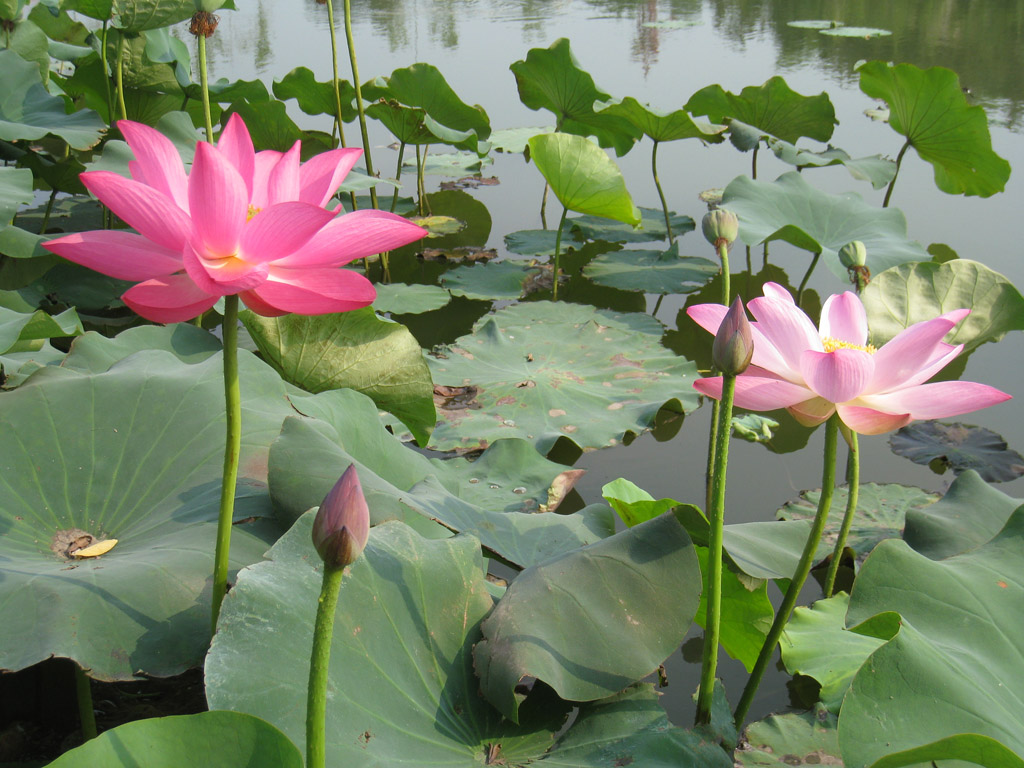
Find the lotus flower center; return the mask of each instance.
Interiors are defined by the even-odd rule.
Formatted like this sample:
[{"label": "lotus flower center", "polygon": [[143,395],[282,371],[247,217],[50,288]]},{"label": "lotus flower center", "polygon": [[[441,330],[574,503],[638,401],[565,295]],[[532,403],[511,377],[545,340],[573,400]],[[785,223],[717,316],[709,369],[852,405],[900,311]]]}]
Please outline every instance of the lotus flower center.
[{"label": "lotus flower center", "polygon": [[247,222],[252,220],[262,209],[254,206],[250,204],[248,207]]},{"label": "lotus flower center", "polygon": [[837,339],[833,337],[827,337],[822,340],[825,353],[830,353],[840,349],[857,349],[868,353],[873,354],[877,351],[876,347],[872,345],[859,345]]}]

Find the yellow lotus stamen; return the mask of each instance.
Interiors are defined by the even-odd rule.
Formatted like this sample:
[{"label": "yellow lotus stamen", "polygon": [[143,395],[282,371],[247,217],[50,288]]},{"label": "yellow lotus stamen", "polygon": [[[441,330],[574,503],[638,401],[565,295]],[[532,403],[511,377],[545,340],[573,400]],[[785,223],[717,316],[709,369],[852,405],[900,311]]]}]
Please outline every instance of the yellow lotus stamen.
[{"label": "yellow lotus stamen", "polygon": [[874,354],[877,350],[875,346],[871,345],[859,345],[837,339],[833,337],[827,337],[822,340],[825,353],[830,353],[840,349],[856,349],[864,351],[870,354]]},{"label": "yellow lotus stamen", "polygon": [[248,207],[247,222],[252,220],[251,219],[263,210],[250,204]]}]

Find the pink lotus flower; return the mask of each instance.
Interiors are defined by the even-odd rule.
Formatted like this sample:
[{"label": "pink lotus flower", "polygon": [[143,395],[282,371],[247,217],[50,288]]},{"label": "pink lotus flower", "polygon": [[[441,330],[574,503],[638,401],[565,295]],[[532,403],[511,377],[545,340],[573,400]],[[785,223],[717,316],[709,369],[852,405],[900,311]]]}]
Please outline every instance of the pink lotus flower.
[{"label": "pink lotus flower", "polygon": [[122,295],[125,303],[144,318],[163,323],[188,320],[211,308],[221,296],[238,294],[249,308],[261,315],[276,316],[291,312],[312,315],[346,311],[370,305],[376,296],[373,286],[362,274],[338,268],[354,260],[411,243],[427,234],[422,228],[397,215],[372,209],[335,217],[336,211],[323,208],[362,152],[358,149],[335,149],[300,164],[299,141],[288,152],[256,151],[242,119],[236,114],[231,117],[216,146],[198,141],[192,171],[187,174],[174,144],[153,128],[126,120],[117,123],[136,157],[129,165],[131,180],[107,170],[81,173],[83,184],[138,234],[117,229],[71,234],[45,243],[44,247],[67,259],[116,278],[140,282]]},{"label": "pink lotus flower", "polygon": [[[1011,396],[987,385],[959,381],[924,383],[957,356],[964,346],[946,344],[941,339],[971,311],[963,308],[911,326],[877,350],[868,344],[867,314],[859,298],[851,292],[830,296],[824,305],[819,329],[795,304],[788,291],[778,284],[766,283],[763,297],[751,300],[748,305],[757,322],[752,323],[754,346],[752,364],[736,380],[735,405],[758,412],[785,408],[799,421],[808,426],[822,423],[836,411],[845,425],[857,433],[879,434],[896,429],[914,420],[950,417],[1003,402]],[[706,330],[717,333],[728,308],[713,303],[689,307],[687,314]],[[702,378],[693,384],[702,393],[718,399],[722,389],[722,377]]]}]

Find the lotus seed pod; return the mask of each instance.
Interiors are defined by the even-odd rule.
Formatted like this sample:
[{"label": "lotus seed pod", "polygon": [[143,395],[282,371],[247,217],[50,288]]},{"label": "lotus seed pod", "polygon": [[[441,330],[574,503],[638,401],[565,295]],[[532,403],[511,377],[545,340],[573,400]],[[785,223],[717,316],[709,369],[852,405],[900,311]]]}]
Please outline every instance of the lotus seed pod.
[{"label": "lotus seed pod", "polygon": [[739,375],[749,367],[754,349],[751,327],[746,315],[742,300],[737,296],[723,320],[715,337],[712,352],[712,359],[717,369],[725,375]]},{"label": "lotus seed pod", "polygon": [[702,221],[702,230],[706,239],[717,249],[723,244],[730,245],[736,240],[738,233],[738,220],[735,214],[725,209],[718,208],[706,214]]},{"label": "lotus seed pod", "polygon": [[370,524],[368,507],[353,463],[344,473],[322,502],[313,523],[312,538],[315,548],[327,567],[342,568],[357,560],[367,542]]},{"label": "lotus seed pod", "polygon": [[848,269],[852,269],[866,266],[866,248],[862,242],[855,240],[842,247],[839,251],[839,258],[842,265]]}]

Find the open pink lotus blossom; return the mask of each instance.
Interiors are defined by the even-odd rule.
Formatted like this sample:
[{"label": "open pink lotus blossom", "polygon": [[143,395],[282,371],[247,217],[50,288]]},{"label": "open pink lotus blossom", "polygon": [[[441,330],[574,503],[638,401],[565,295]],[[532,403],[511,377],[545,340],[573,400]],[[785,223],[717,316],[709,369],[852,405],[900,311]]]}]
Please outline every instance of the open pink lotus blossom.
[{"label": "open pink lotus blossom", "polygon": [[[913,420],[950,417],[1003,402],[1011,396],[981,383],[956,381],[924,383],[957,356],[964,346],[946,344],[941,339],[971,311],[963,308],[911,326],[877,350],[869,344],[866,312],[859,298],[851,292],[830,296],[823,306],[819,329],[795,303],[787,290],[778,284],[766,283],[763,297],[752,299],[748,305],[757,322],[752,323],[754,349],[752,363],[736,380],[735,405],[758,412],[785,408],[799,421],[807,426],[819,424],[836,412],[847,427],[861,434],[881,434],[901,427]],[[706,330],[716,334],[728,308],[713,303],[689,307],[687,314]],[[694,385],[699,391],[717,399],[721,397],[722,377],[697,379]]]},{"label": "open pink lotus blossom", "polygon": [[312,315],[346,311],[370,305],[376,296],[372,284],[358,272],[338,268],[349,262],[411,243],[427,234],[422,228],[395,214],[366,209],[340,216],[324,207],[362,152],[358,149],[335,149],[300,164],[300,142],[287,152],[255,151],[245,124],[237,114],[231,116],[216,146],[198,141],[191,171],[187,174],[174,144],[153,128],[125,120],[117,124],[136,157],[129,165],[131,180],[108,170],[81,173],[82,184],[139,234],[116,229],[71,234],[45,243],[44,247],[67,259],[113,277],[139,282],[123,294],[123,301],[142,317],[164,323],[188,320],[212,307],[221,296],[238,294],[249,308],[261,315],[276,316],[291,312]]}]

